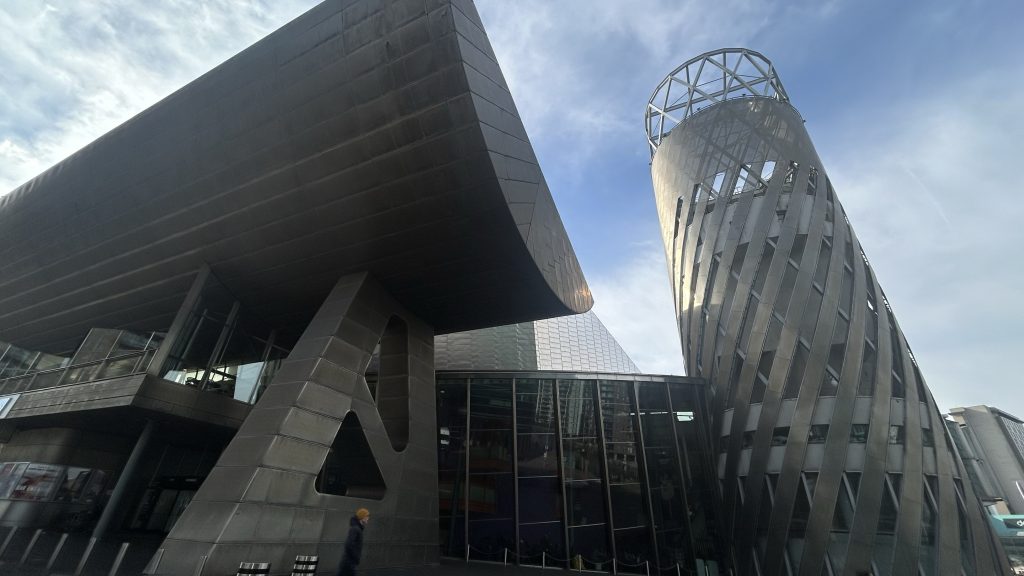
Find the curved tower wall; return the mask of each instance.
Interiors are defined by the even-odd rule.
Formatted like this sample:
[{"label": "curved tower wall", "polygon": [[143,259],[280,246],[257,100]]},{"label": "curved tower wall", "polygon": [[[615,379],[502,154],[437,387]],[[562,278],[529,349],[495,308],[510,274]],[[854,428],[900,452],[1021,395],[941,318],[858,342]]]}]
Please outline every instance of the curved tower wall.
[{"label": "curved tower wall", "polygon": [[783,97],[748,96],[714,103],[685,117],[676,127],[652,140],[652,174],[688,375],[706,377],[712,384],[722,505],[738,574],[872,574],[916,574],[994,574],[1002,570],[986,522],[943,425],[940,414],[796,110],[786,102]]}]

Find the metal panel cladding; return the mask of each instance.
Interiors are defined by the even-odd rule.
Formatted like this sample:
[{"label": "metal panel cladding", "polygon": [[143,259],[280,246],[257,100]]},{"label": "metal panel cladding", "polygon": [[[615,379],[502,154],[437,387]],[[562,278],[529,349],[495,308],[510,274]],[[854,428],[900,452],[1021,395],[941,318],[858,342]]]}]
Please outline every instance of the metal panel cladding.
[{"label": "metal panel cladding", "polygon": [[912,353],[797,112],[791,105],[773,66],[764,56],[742,48],[709,52],[682,65],[661,84],[650,101],[645,118],[652,155],[652,176],[688,375],[707,378],[712,384],[721,501],[737,574],[784,575],[994,574],[1007,568],[994,552],[987,524]]}]

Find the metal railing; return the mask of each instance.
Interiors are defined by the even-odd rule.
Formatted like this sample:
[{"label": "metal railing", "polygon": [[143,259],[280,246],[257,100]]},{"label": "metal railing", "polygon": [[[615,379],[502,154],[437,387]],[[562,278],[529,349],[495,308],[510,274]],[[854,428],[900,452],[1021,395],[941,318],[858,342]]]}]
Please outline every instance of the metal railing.
[{"label": "metal railing", "polygon": [[[666,567],[662,567],[656,562],[648,560],[638,563],[630,563],[614,558],[599,560],[590,559],[578,554],[565,558],[560,558],[545,551],[538,554],[518,554],[513,550],[506,548],[491,551],[481,550],[470,545],[466,547],[465,562],[498,563],[505,565],[512,563],[522,567],[551,568],[561,568],[579,572],[611,573],[618,574],[620,567],[629,568],[643,568],[642,571],[625,571],[634,574],[643,573],[647,576],[664,574],[677,576],[690,575],[695,576],[699,574],[696,569],[678,562]],[[501,560],[484,560],[471,558],[471,551],[482,555],[499,556]],[[523,563],[524,560],[534,560],[540,557],[540,564],[528,563]],[[588,564],[594,568],[587,568]],[[603,568],[609,565],[609,569]]]},{"label": "metal railing", "polygon": [[81,363],[14,376],[0,380],[0,395],[5,395],[94,381],[116,378],[146,372],[155,352],[155,349],[146,349]]}]

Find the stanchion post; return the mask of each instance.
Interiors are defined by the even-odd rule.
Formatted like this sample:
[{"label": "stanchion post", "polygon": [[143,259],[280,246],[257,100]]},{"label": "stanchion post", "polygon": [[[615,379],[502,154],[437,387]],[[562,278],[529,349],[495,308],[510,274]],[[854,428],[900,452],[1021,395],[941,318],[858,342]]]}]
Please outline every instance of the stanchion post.
[{"label": "stanchion post", "polygon": [[508,550],[506,546],[504,549],[504,559],[503,564],[507,566],[508,552]]},{"label": "stanchion post", "polygon": [[68,537],[68,533],[63,533],[57,544],[46,565],[45,570],[46,572],[50,572],[51,569],[55,563]]},{"label": "stanchion post", "polygon": [[297,555],[292,569],[291,576],[311,576],[316,574],[318,565],[318,556],[314,555]]},{"label": "stanchion post", "polygon": [[18,527],[12,527],[5,538],[2,545],[0,545],[0,559],[3,556],[10,544],[18,530]]},{"label": "stanchion post", "polygon": [[73,576],[81,576],[85,566],[92,552],[97,541],[97,537],[90,537],[89,542],[83,554],[74,571]]},{"label": "stanchion post", "polygon": [[165,550],[166,549],[160,547],[143,570],[143,574],[152,575],[157,573]]},{"label": "stanchion post", "polygon": [[112,566],[107,576],[116,576],[117,573],[129,547],[129,542],[123,542],[119,550]]},{"label": "stanchion post", "polygon": [[647,560],[646,562],[645,560],[646,572],[647,576],[650,576],[650,567],[649,560]]},{"label": "stanchion post", "polygon": [[542,568],[546,568],[546,551],[542,551]]},{"label": "stanchion post", "polygon": [[19,566],[24,565],[31,552],[32,549],[43,531],[42,529],[37,529],[30,541],[28,545],[22,555],[19,561]]},{"label": "stanchion post", "polygon": [[266,576],[270,573],[271,563],[260,563],[242,562],[239,567],[237,574],[237,576]]}]

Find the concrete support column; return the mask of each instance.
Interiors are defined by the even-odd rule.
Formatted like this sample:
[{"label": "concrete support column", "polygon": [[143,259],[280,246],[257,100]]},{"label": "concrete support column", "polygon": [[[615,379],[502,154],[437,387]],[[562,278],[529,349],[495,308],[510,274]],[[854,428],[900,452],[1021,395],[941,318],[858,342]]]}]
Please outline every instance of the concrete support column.
[{"label": "concrete support column", "polygon": [[[367,507],[374,517],[365,534],[366,542],[360,570],[421,566],[438,561],[437,532],[438,521],[436,401],[433,360],[433,329],[402,306],[385,288],[364,272],[340,278],[192,500],[163,543],[150,572],[162,576],[187,576],[231,573],[242,562],[269,562],[275,567],[290,565],[297,555],[319,555],[321,566],[337,566],[352,514],[358,508]],[[382,479],[383,490],[371,493],[351,491],[343,495],[319,493],[316,481],[332,449],[344,447],[361,433]],[[380,403],[371,395],[364,374],[378,342],[381,346]],[[346,437],[336,443],[347,415],[353,414],[360,430],[345,430]],[[197,572],[199,557],[207,558]]]},{"label": "concrete support column", "polygon": [[150,442],[157,424],[152,420],[147,420],[146,424],[131,453],[119,478],[110,498],[94,528],[93,537],[100,539],[104,537],[115,514],[122,506],[124,497],[136,475],[142,457]]}]

